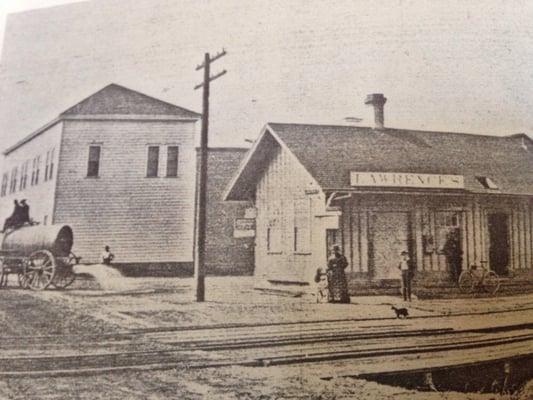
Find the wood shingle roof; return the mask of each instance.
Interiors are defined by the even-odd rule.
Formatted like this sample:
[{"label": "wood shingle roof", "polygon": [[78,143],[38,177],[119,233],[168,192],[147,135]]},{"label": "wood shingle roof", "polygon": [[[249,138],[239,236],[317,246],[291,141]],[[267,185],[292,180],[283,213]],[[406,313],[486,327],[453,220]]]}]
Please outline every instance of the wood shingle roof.
[{"label": "wood shingle roof", "polygon": [[[523,134],[507,136],[491,136],[459,133],[407,130],[386,128],[382,129],[348,126],[268,123],[265,128],[265,133],[282,142],[324,190],[355,190],[350,184],[350,172],[393,172],[460,175],[464,176],[465,191],[475,193],[501,193],[517,195],[533,195],[533,141],[527,136]],[[249,179],[239,179],[233,180],[235,188],[228,188],[228,196],[235,196],[239,192],[246,192],[249,196],[251,188],[237,188],[236,186],[254,184]],[[497,190],[485,188],[477,177],[487,177],[498,186]],[[242,177],[249,176],[246,170],[246,165],[242,165],[239,173]],[[259,142],[251,151],[264,152]],[[258,165],[252,167],[257,170]]]},{"label": "wood shingle roof", "polygon": [[117,116],[132,118],[158,117],[163,118],[169,118],[183,120],[197,120],[202,116],[199,113],[180,107],[113,83],[106,86],[63,112],[53,120],[25,137],[5,150],[2,154],[7,155],[47,130],[61,121],[66,119],[87,118],[87,117],[98,118],[105,116],[109,118],[117,118]]},{"label": "wood shingle roof", "polygon": [[186,119],[198,119],[201,115],[197,113],[152,97],[116,84],[111,84],[88,97],[62,113],[61,116],[74,115],[159,115],[168,115],[177,116]]}]

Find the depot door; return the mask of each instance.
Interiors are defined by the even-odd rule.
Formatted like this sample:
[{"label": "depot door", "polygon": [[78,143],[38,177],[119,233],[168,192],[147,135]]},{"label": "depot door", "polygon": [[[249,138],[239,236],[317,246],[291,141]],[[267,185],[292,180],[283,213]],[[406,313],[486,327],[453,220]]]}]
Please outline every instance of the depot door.
[{"label": "depot door", "polygon": [[508,219],[507,213],[494,213],[488,214],[489,246],[489,264],[491,269],[499,275],[505,275],[508,273],[509,255]]},{"label": "depot door", "polygon": [[408,212],[376,212],[371,217],[369,241],[370,268],[374,279],[399,279],[400,273],[397,267],[399,262],[401,251],[408,251],[410,254],[410,216]]}]

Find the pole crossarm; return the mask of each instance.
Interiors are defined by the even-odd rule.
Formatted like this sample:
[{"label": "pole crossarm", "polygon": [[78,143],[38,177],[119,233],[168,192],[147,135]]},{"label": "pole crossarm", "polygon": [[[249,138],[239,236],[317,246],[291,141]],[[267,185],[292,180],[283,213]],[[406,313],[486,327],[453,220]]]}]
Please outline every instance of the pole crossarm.
[{"label": "pole crossarm", "polygon": [[[227,70],[224,70],[219,73],[213,76],[209,77],[209,82],[213,81],[222,76],[226,74],[227,72]],[[201,83],[197,85],[193,88],[196,90],[204,86],[205,83]]]},{"label": "pole crossarm", "polygon": [[[222,52],[217,53],[215,56],[209,58],[209,63],[211,63],[224,56],[227,54],[224,48],[222,51]],[[197,65],[196,69],[197,71],[205,67],[205,62],[204,62],[201,64]]]}]

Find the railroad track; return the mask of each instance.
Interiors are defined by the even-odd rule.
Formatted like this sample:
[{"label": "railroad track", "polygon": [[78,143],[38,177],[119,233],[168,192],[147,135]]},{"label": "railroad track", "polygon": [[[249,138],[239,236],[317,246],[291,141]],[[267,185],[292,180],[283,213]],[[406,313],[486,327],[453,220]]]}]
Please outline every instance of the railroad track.
[{"label": "railroad track", "polygon": [[[227,336],[195,338],[190,336],[178,337],[153,331],[147,342],[121,341],[86,343],[84,347],[74,346],[61,354],[56,354],[60,344],[56,343],[42,349],[39,354],[14,355],[0,358],[0,377],[45,376],[63,376],[107,373],[117,371],[193,368],[204,368],[237,365],[255,367],[303,363],[330,362],[341,360],[384,357],[394,355],[445,352],[456,350],[466,351],[491,346],[501,346],[513,344],[524,344],[530,348],[533,344],[533,323],[492,328],[455,330],[449,329],[399,329],[395,327],[384,330],[385,326],[371,332],[365,332],[353,327],[351,331],[337,332],[331,327],[311,326],[307,329],[293,329],[286,332],[273,330],[262,334],[241,332],[237,334],[226,331]],[[154,340],[163,345],[163,349],[138,349]]]},{"label": "railroad track", "polygon": [[[390,322],[397,322],[397,318],[389,317],[372,317],[370,318],[345,318],[341,319],[292,321],[264,323],[227,323],[207,325],[174,326],[166,327],[140,328],[121,332],[84,335],[62,335],[0,336],[0,350],[12,347],[14,345],[21,345],[26,346],[57,343],[61,344],[72,342],[100,343],[104,341],[111,341],[134,340],[138,338],[176,333],[189,332],[193,334],[197,331],[209,332],[223,330],[240,330],[250,328],[264,329],[293,327],[298,330],[306,326],[325,326],[330,330],[335,328],[340,324],[379,323],[389,323],[381,326],[394,327]],[[457,317],[496,316],[500,314],[519,313],[533,311],[533,306],[524,308],[473,312],[450,313],[443,315],[427,315],[411,316],[407,321],[420,320],[439,320],[443,318]]]}]

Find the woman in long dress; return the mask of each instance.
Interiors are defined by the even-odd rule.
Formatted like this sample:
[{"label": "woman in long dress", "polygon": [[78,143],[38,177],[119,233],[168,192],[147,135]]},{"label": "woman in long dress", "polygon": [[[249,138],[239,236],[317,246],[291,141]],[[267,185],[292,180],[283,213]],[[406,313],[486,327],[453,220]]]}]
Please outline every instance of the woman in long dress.
[{"label": "woman in long dress", "polygon": [[338,245],[334,245],[333,248],[333,255],[328,261],[328,267],[327,271],[330,296],[330,301],[340,303],[350,303],[350,298],[348,292],[348,288],[345,270],[347,268],[348,264],[346,257],[342,254]]}]

